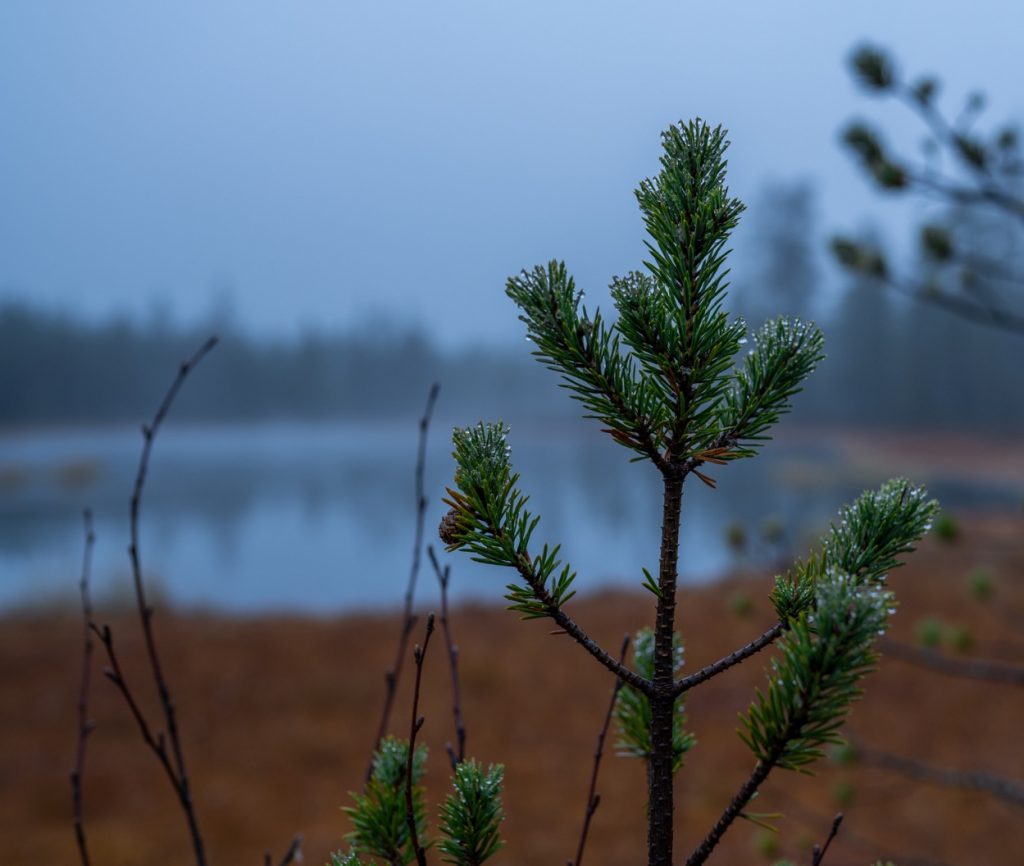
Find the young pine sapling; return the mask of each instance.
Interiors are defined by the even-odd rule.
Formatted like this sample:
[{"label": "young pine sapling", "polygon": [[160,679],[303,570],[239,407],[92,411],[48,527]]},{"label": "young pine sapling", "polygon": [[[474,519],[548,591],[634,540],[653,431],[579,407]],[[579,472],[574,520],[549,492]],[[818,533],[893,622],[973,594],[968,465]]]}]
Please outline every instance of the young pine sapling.
[{"label": "young pine sapling", "polygon": [[524,618],[548,618],[622,682],[617,705],[621,751],[646,761],[648,785],[647,833],[649,866],[669,866],[673,861],[673,780],[694,740],[683,728],[682,702],[689,691],[775,642],[778,646],[765,693],[758,693],[743,721],[741,736],[755,756],[754,770],[686,863],[702,864],[775,767],[804,770],[838,735],[863,676],[877,664],[873,646],[895,608],[885,577],[928,528],[936,506],[906,480],[893,480],[844,509],[818,551],[777,579],[770,597],[779,622],[744,647],[692,674],[676,678],[682,663],[681,640],[675,629],[680,521],[684,484],[691,476],[714,488],[706,468],[753,456],[822,357],[823,336],[813,324],[781,318],[763,324],[746,354],[747,325],[725,313],[727,240],[745,206],[725,188],[726,132],[697,120],[670,127],[662,136],[661,171],[635,191],[648,235],[645,269],[612,280],[611,292],[619,317],[609,324],[596,309],[591,315],[564,264],[554,261],[509,279],[506,292],[518,306],[536,357],[562,377],[565,386],[631,459],[651,463],[663,481],[662,532],[657,576],[644,570],[643,586],[655,596],[655,626],[637,636],[632,668],[606,651],[564,610],[577,576],[555,545],[532,546],[540,518],[530,512],[511,463],[507,426],[483,423],[454,431],[455,481],[439,533],[450,550],[465,549],[478,561],[512,569],[518,575],[505,596]]}]

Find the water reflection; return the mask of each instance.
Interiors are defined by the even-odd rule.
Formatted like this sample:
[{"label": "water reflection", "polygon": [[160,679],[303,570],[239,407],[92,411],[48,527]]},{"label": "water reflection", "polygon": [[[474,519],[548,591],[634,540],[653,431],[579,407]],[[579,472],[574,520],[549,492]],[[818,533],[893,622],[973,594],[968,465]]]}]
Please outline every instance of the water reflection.
[{"label": "water reflection", "polygon": [[[141,529],[144,568],[154,586],[177,604],[240,611],[285,610],[321,612],[396,604],[404,589],[413,535],[415,426],[349,423],[167,428],[155,446]],[[94,510],[97,534],[95,581],[98,596],[123,596],[127,587],[128,500],[140,443],[136,429],[115,429],[11,434],[0,437],[0,607],[74,596],[81,545],[80,510],[88,504]],[[558,542],[579,573],[581,590],[620,582],[638,583],[641,566],[655,570],[660,522],[660,480],[649,464],[628,462],[628,454],[588,427],[524,424],[514,425],[511,440],[515,464],[535,511],[543,516],[536,541]],[[796,541],[825,525],[839,503],[883,479],[868,472],[851,472],[829,441],[782,439],[761,457],[720,469],[718,491],[690,483],[685,497],[681,569],[684,580],[703,580],[725,571],[734,560],[725,542],[725,527],[737,521],[753,529],[771,515]],[[498,601],[509,575],[459,556],[454,561],[453,597]],[[428,452],[428,539],[443,514],[441,495],[452,468],[444,421],[437,422]],[[1014,492],[940,476],[931,479],[933,491],[951,505],[1013,500]],[[424,573],[421,593],[434,595],[432,579]]]}]

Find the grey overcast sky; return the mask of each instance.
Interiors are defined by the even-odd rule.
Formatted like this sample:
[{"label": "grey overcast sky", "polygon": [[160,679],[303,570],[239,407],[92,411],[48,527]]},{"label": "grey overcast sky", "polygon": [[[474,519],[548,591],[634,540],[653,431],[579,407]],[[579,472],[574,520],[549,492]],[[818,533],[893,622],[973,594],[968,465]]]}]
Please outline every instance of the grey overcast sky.
[{"label": "grey overcast sky", "polygon": [[975,86],[990,92],[993,118],[1021,117],[1023,3],[898,0],[846,2],[561,2],[557,0],[393,2],[389,0],[180,0],[146,3],[3,0],[0,11],[0,298],[22,298],[96,319],[118,310],[145,317],[162,310],[187,323],[210,313],[212,298],[230,296],[240,324],[260,334],[294,334],[307,327],[346,327],[373,312],[401,323],[423,321],[442,344],[510,338],[519,328],[501,289],[508,274],[551,257],[565,258],[590,297],[603,300],[608,277],[637,265],[643,240],[631,189],[656,168],[659,130],[676,119],[698,115],[730,127],[732,191],[753,202],[764,180],[808,177],[820,184],[822,233],[885,213],[836,144],[837,130],[852,113],[899,121],[902,116],[858,94],[843,65],[852,46],[865,38],[896,50],[907,70],[940,72],[953,99]]}]

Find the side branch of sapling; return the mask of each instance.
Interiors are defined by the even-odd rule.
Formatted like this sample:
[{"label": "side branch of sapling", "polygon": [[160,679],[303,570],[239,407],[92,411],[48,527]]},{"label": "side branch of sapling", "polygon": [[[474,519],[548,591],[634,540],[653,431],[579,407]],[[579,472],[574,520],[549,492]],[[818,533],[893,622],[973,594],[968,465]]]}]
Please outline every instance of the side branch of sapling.
[{"label": "side branch of sapling", "polygon": [[83,618],[83,647],[80,689],[77,707],[78,719],[78,734],[74,767],[70,775],[72,796],[74,832],[82,866],[91,866],[84,826],[82,782],[85,765],[87,739],[94,727],[94,722],[89,718],[88,709],[91,683],[92,657],[94,649],[91,624],[92,618],[92,607],[90,593],[90,583],[92,554],[95,542],[91,511],[87,510],[83,513],[84,529],[84,546],[81,576],[79,585]]},{"label": "side branch of sapling", "polygon": [[440,388],[439,383],[433,383],[428,393],[425,409],[418,426],[419,432],[414,480],[416,514],[413,548],[410,569],[403,601],[403,613],[394,662],[389,670],[385,672],[385,695],[382,711],[371,754],[371,759],[364,775],[364,783],[368,783],[373,773],[373,754],[379,747],[387,731],[398,683],[408,647],[408,641],[417,621],[413,608],[415,589],[419,573],[423,543],[425,515],[428,504],[424,481],[427,443],[430,423]]},{"label": "side branch of sapling", "polygon": [[785,631],[782,622],[777,622],[754,640],[724,657],[702,668],[694,673],[676,680],[673,689],[673,693],[676,697],[709,680],[771,645]]},{"label": "side branch of sapling", "polygon": [[419,866],[426,866],[425,849],[419,840],[414,802],[414,763],[417,735],[424,722],[424,718],[418,714],[423,665],[430,640],[434,630],[434,616],[431,612],[427,619],[424,641],[422,647],[417,645],[414,650],[414,657],[416,672],[411,715],[410,734],[405,775],[406,818],[410,844]]},{"label": "side branch of sapling", "polygon": [[516,570],[533,591],[536,598],[545,608],[549,617],[558,625],[562,632],[571,637],[602,665],[625,682],[647,695],[653,694],[653,683],[642,677],[622,662],[618,661],[605,650],[556,603],[547,588],[538,577],[528,554],[521,553],[516,555]]},{"label": "side branch of sapling", "polygon": [[686,866],[699,866],[706,861],[736,818],[740,817],[750,801],[767,778],[783,753],[790,738],[797,729],[802,720],[792,725],[788,736],[778,741],[765,759],[759,760],[748,778],[738,790],[710,831],[686,861]]}]

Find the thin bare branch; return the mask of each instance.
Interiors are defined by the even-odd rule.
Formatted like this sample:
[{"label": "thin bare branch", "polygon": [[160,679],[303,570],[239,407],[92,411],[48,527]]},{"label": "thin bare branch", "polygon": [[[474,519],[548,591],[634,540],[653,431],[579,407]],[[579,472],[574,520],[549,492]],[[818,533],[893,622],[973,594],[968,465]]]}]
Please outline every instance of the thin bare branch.
[{"label": "thin bare branch", "polygon": [[414,595],[420,567],[423,542],[425,515],[428,503],[426,498],[424,481],[427,443],[430,423],[440,388],[439,383],[433,383],[429,391],[424,412],[419,421],[419,435],[414,479],[416,510],[414,541],[410,570],[403,602],[403,616],[394,663],[385,674],[385,698],[369,764],[364,775],[364,783],[368,783],[373,774],[373,754],[379,747],[387,732],[397,687],[408,646],[409,637],[418,619],[413,611]]},{"label": "thin bare branch", "polygon": [[1013,333],[1024,334],[1024,316],[1005,308],[982,303],[963,296],[951,294],[904,282],[891,276],[887,276],[881,279],[889,288],[910,298],[942,308],[970,321],[990,326]]},{"label": "thin bare branch", "polygon": [[410,841],[419,866],[426,866],[425,850],[419,840],[414,806],[413,789],[414,785],[413,774],[416,740],[417,735],[425,720],[418,713],[423,665],[431,636],[434,630],[434,614],[428,614],[423,646],[415,646],[414,655],[416,674],[412,708],[405,783],[406,809],[406,817]]},{"label": "thin bare branch", "polygon": [[879,640],[879,647],[884,654],[892,658],[919,666],[945,675],[1017,686],[1024,686],[1024,668],[998,662],[969,659],[958,659],[889,639]]},{"label": "thin bare branch", "polygon": [[465,757],[466,731],[461,706],[461,691],[458,667],[459,653],[458,647],[454,644],[448,616],[448,598],[447,591],[450,578],[450,567],[447,563],[442,569],[432,545],[428,545],[427,552],[440,587],[441,605],[440,619],[445,638],[452,686],[452,707],[455,732],[455,746],[450,742],[446,743],[446,749],[453,772]]},{"label": "thin bare branch", "polygon": [[[600,795],[596,794],[596,789],[600,765],[603,755],[604,744],[619,693],[623,685],[622,679],[616,678],[611,694],[609,705],[597,738],[593,759],[593,764],[588,791],[584,819],[578,844],[575,859],[567,861],[567,866],[581,866],[584,851],[592,819],[600,803]],[[624,662],[631,638],[626,634],[623,639],[620,655],[620,662]]]},{"label": "thin bare branch", "polygon": [[[135,479],[130,506],[130,543],[129,550],[136,601],[151,669],[163,712],[166,729],[154,737],[127,685],[117,662],[109,626],[98,632],[105,646],[113,668],[107,674],[124,696],[142,731],[144,739],[160,760],[174,787],[187,822],[197,865],[205,866],[206,860],[204,847],[195,812],[177,721],[176,708],[163,672],[152,625],[153,609],[147,602],[139,547],[139,517],[152,448],[157,434],[190,372],[218,343],[217,337],[211,337],[189,358],[181,363],[177,374],[149,424],[142,427],[144,442]],[[170,743],[170,759],[167,747]]]},{"label": "thin bare branch", "polygon": [[89,586],[90,582],[92,554],[95,541],[91,512],[87,510],[83,513],[84,527],[84,546],[81,576],[79,584],[83,617],[83,648],[81,680],[78,704],[78,737],[74,767],[70,775],[72,794],[74,830],[82,866],[90,866],[90,862],[83,820],[83,805],[82,782],[84,771],[87,739],[95,725],[88,715],[88,707],[91,681],[92,659],[94,648],[91,629],[92,609]]},{"label": "thin bare branch", "polygon": [[675,682],[673,689],[676,697],[741,662],[772,644],[784,631],[783,623],[777,623],[754,640],[730,654]]},{"label": "thin bare branch", "polygon": [[832,821],[829,832],[823,845],[814,844],[812,854],[812,861],[811,866],[820,866],[833,840],[836,836],[844,818],[843,813],[839,812],[835,816]]},{"label": "thin bare branch", "polygon": [[[279,862],[279,866],[288,866],[301,860],[301,848],[304,837],[300,834],[296,834],[281,860]],[[267,850],[264,857],[265,866],[272,866],[272,861],[271,852]]]},{"label": "thin bare branch", "polygon": [[522,553],[517,556],[516,569],[521,576],[530,586],[535,596],[544,606],[549,616],[559,627],[562,632],[571,637],[607,669],[643,694],[649,697],[654,696],[654,686],[652,682],[618,661],[605,650],[559,606],[555,603],[543,582],[536,575],[531,559],[527,554]]},{"label": "thin bare branch", "polygon": [[960,770],[938,767],[922,761],[872,749],[857,748],[857,757],[864,764],[899,773],[915,781],[986,793],[1016,807],[1024,807],[1024,783],[982,771],[972,770]]}]

